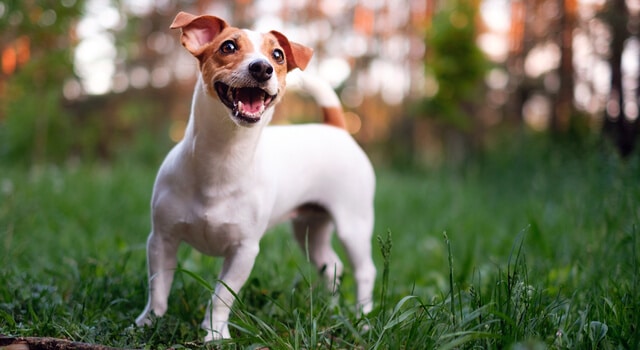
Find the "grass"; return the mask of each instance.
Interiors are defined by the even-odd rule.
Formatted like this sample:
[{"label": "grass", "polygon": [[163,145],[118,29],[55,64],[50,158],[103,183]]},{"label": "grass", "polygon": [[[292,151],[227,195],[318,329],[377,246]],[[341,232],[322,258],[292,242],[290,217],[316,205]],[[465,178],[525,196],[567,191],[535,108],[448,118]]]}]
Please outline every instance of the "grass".
[{"label": "grass", "polygon": [[[367,317],[358,317],[353,311],[353,282],[347,273],[339,299],[329,295],[284,225],[265,237],[253,273],[241,292],[232,316],[234,340],[217,344],[225,348],[322,349],[511,348],[515,349],[640,348],[640,291],[639,270],[640,163],[637,158],[625,161],[595,146],[564,147],[543,142],[517,143],[477,157],[464,166],[405,172],[379,169],[376,205],[375,258],[379,271],[376,286],[376,309]],[[144,242],[149,229],[149,201],[155,169],[128,160],[110,165],[44,166],[27,169],[4,165],[0,180],[0,334],[23,336],[48,336],[126,348],[198,348],[204,333],[198,327],[221,261],[201,255],[184,245],[179,252],[180,267],[173,287],[168,314],[147,328],[132,327],[133,320],[145,305],[146,287]]]}]

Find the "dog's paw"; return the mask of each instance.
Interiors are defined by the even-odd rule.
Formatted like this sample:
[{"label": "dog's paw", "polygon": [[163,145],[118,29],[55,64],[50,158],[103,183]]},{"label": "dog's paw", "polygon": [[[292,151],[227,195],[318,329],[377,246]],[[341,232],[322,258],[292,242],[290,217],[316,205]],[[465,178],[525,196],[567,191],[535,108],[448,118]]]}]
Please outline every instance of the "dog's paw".
[{"label": "dog's paw", "polygon": [[214,337],[214,334],[211,332],[207,332],[207,334],[204,338],[204,343],[212,342],[212,341],[221,339],[221,337]]},{"label": "dog's paw", "polygon": [[206,343],[218,340],[229,339],[231,338],[228,329],[227,330],[223,330],[222,333],[218,332],[207,331],[207,333],[204,339],[204,343]]},{"label": "dog's paw", "polygon": [[203,327],[206,331],[207,333],[204,339],[205,343],[217,340],[227,339],[231,338],[229,330],[227,325],[225,325],[219,329],[212,329],[204,327]]},{"label": "dog's paw", "polygon": [[145,312],[136,318],[135,322],[136,326],[140,327],[149,326],[152,324],[152,319],[150,314],[146,312]]}]

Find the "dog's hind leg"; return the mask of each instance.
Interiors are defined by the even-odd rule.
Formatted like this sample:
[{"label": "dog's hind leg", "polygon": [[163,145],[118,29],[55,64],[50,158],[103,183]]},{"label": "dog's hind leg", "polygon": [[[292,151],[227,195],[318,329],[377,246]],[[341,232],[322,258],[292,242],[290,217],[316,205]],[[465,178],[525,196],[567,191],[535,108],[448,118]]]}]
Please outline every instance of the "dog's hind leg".
[{"label": "dog's hind leg", "polygon": [[144,310],[136,319],[137,326],[148,325],[151,323],[151,313],[158,317],[163,316],[167,309],[167,303],[177,263],[177,250],[179,245],[179,241],[164,237],[153,232],[148,236],[147,247],[147,262],[148,268],[149,290],[148,302]]},{"label": "dog's hind leg", "polygon": [[301,208],[298,215],[292,222],[294,235],[297,241],[303,250],[308,253],[309,258],[326,280],[328,286],[332,292],[335,292],[339,284],[343,271],[343,264],[334,250],[331,244],[331,240],[334,229],[332,218],[328,212],[321,208],[317,207],[309,207],[305,208]]},{"label": "dog's hind leg", "polygon": [[359,310],[365,314],[369,313],[373,307],[373,291],[376,274],[376,269],[372,259],[372,242],[371,242],[373,230],[373,208],[369,211],[361,208],[357,215],[341,216],[335,216],[337,235],[346,252],[354,272],[354,276],[357,288],[357,298]]}]

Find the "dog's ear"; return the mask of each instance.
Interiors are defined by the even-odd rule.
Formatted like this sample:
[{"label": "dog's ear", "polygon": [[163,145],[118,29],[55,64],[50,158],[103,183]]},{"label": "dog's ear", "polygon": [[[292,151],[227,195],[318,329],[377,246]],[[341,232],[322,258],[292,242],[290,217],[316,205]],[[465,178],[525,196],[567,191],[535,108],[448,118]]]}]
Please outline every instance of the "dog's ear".
[{"label": "dog's ear", "polygon": [[277,39],[279,43],[284,49],[287,62],[287,71],[290,71],[296,68],[300,68],[302,71],[306,68],[313,54],[313,49],[297,43],[289,41],[286,36],[279,32],[275,31],[269,32],[274,35]]},{"label": "dog's ear", "polygon": [[204,46],[213,40],[228,24],[223,20],[217,17],[208,15],[197,16],[184,12],[179,12],[176,16],[170,27],[172,29],[180,28],[182,30],[181,41],[183,46],[194,56],[198,56],[202,53]]}]

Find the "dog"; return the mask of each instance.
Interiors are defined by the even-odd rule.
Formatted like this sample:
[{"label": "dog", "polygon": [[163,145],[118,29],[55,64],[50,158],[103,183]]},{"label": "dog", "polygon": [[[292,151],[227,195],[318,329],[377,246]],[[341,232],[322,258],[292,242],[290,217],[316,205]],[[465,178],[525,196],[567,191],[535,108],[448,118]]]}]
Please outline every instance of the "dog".
[{"label": "dog", "polygon": [[148,304],[135,322],[139,326],[150,325],[153,315],[160,317],[166,312],[168,297],[177,263],[177,247],[183,241],[205,254],[224,258],[222,269],[202,324],[206,332],[205,341],[230,338],[229,317],[234,298],[250,275],[258,252],[260,239],[271,226],[291,219],[294,236],[333,291],[337,289],[344,266],[330,244],[334,228],[351,264],[356,285],[358,310],[365,314],[372,310],[372,297],[376,271],[371,255],[371,242],[374,220],[375,173],[368,157],[344,128],[344,120],[339,99],[328,84],[309,75],[301,74],[301,85],[308,90],[322,108],[325,120],[322,124],[267,126],[285,90],[287,73],[297,68],[302,71],[309,63],[314,50],[292,41],[277,31],[263,33],[232,27],[222,19],[208,15],[197,16],[180,11],[171,25],[172,29],[181,29],[181,44],[197,59],[199,72],[184,138],[168,153],[159,170],[154,184],[151,206],[152,229],[147,241],[147,257],[149,288]]}]

